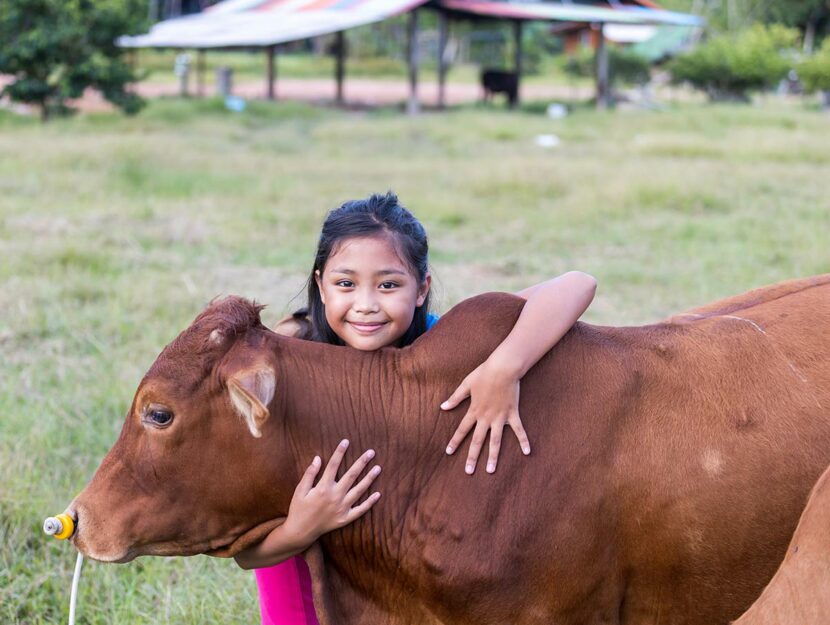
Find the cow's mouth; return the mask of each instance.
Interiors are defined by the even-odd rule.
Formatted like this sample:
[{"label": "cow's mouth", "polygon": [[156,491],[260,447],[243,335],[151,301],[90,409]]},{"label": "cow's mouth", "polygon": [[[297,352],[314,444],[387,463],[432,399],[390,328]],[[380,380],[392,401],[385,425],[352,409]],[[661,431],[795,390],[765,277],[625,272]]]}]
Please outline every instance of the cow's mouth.
[{"label": "cow's mouth", "polygon": [[220,543],[203,552],[206,555],[214,557],[228,558],[233,556],[263,539],[270,531],[279,526],[285,521],[285,517],[281,517],[261,523],[244,532],[239,536],[224,543]]}]

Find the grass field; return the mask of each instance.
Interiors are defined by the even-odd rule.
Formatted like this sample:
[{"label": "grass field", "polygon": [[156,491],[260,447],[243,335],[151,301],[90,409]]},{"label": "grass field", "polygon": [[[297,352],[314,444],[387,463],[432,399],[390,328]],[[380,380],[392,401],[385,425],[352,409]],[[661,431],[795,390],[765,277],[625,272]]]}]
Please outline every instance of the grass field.
[{"label": "grass field", "polygon": [[[45,125],[0,111],[0,557],[0,622],[11,625],[65,622],[74,550],[40,535],[41,519],[62,509],[87,480],[116,437],[138,381],[155,356],[216,294],[239,293],[270,305],[263,317],[270,322],[302,301],[290,299],[301,291],[324,212],[343,200],[393,188],[429,230],[440,312],[477,291],[520,288],[575,267],[594,274],[601,285],[586,320],[614,325],[644,323],[711,300],[784,279],[830,271],[830,201],[827,194],[830,117],[801,106],[770,101],[761,107],[682,106],[663,113],[629,112],[601,114],[583,109],[558,122],[533,112],[538,106],[516,114],[473,107],[408,119],[388,110],[351,113],[287,104],[252,103],[244,114],[227,113],[217,101],[155,101],[140,117],[86,116]],[[140,623],[253,623],[258,612],[253,576],[228,561],[199,558],[141,559],[123,567],[88,563],[81,585],[79,624]],[[544,150],[533,143],[539,133],[555,133],[561,146]]]}]

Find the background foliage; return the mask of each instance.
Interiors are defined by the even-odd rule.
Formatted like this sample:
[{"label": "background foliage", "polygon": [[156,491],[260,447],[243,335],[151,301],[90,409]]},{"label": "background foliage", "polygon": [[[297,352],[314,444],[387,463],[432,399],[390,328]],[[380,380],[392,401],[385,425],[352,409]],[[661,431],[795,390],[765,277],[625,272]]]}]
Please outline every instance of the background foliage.
[{"label": "background foliage", "polygon": [[811,57],[804,60],[798,68],[798,73],[804,83],[806,89],[811,92],[820,91],[830,91],[830,38],[824,40],[823,44],[819,52]]},{"label": "background foliage", "polygon": [[127,91],[127,86],[137,78],[124,60],[124,52],[115,46],[115,39],[120,35],[142,31],[145,27],[146,5],[142,0],[1,0],[0,5],[0,74],[11,74],[14,78],[1,92],[16,101],[39,105],[43,119],[53,114],[62,114],[69,111],[67,100],[80,97],[86,88],[92,87],[100,91],[106,99],[129,113],[135,113],[141,106],[141,99]]},{"label": "background foliage", "polygon": [[669,66],[674,82],[688,82],[694,86],[707,92],[712,99],[747,99],[749,92],[771,87],[784,77],[794,64],[793,50],[798,38],[797,30],[776,24],[769,26],[758,24],[736,34],[724,34],[716,36],[673,60]]}]

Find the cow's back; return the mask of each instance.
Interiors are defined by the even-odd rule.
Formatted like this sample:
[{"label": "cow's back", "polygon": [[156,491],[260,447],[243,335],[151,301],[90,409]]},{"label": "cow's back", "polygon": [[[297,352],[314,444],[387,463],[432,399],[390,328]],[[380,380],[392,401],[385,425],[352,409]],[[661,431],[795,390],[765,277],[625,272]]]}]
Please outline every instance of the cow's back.
[{"label": "cow's back", "polygon": [[[830,458],[830,384],[826,356],[830,322],[830,279],[817,284],[806,282],[765,299],[754,297],[746,308],[730,303],[725,314],[693,313],[651,327],[605,328],[579,324],[523,379],[520,410],[535,451],[529,458],[519,455],[509,433],[496,476],[463,476],[458,459],[437,476],[434,488],[422,493],[407,528],[422,576],[424,595],[435,600],[434,609],[449,622],[508,620],[513,623],[658,622],[686,625],[723,623],[740,615],[758,595],[779,564],[808,492]],[[458,328],[477,324],[465,318]],[[546,581],[527,586],[527,579]]]},{"label": "cow's back", "polygon": [[[450,459],[441,451],[458,422],[433,408],[510,332],[521,305],[507,296],[488,295],[461,303],[402,357],[400,370],[417,384],[407,388],[408,405],[425,406],[418,430],[429,434],[429,444],[418,452],[417,465],[430,468],[428,477],[397,473],[396,462],[385,464],[385,479],[400,485],[385,503],[401,495],[401,484],[424,479],[411,494],[401,522],[393,526],[397,541],[394,575],[378,576],[385,588],[375,600],[387,623],[512,623],[516,625],[604,623],[695,625],[724,625],[741,614],[760,593],[780,562],[810,488],[830,459],[830,383],[826,359],[830,311],[830,278],[741,304],[733,299],[718,311],[694,312],[650,327],[608,328],[579,323],[522,379],[520,411],[534,450],[529,457],[522,456],[512,435],[507,431],[497,472],[491,476],[480,470],[471,478],[462,472],[466,447]],[[345,615],[353,602],[344,576],[333,612]],[[332,571],[336,577],[349,568],[340,562]]]},{"label": "cow's back", "polygon": [[630,421],[615,453],[614,488],[619,496],[623,560],[627,568],[623,621],[648,622],[658,604],[664,613],[674,613],[670,623],[717,623],[737,616],[750,604],[776,570],[810,488],[830,460],[830,366],[830,282],[826,278],[790,283],[730,300],[633,333],[631,347],[643,388],[627,416]]}]

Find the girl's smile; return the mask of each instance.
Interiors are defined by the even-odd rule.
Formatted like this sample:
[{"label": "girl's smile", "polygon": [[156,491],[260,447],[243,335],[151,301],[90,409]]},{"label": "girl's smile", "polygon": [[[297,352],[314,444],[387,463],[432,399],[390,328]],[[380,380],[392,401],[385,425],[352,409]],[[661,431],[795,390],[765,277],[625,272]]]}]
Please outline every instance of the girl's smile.
[{"label": "girl's smile", "polygon": [[407,264],[402,261],[395,247],[392,234],[347,238],[329,257],[321,273],[316,271],[315,276],[325,310],[326,319],[334,332],[349,346],[368,351],[395,344],[406,332],[411,325],[416,307],[423,305],[431,282],[430,275],[421,284]]}]

